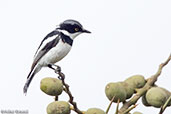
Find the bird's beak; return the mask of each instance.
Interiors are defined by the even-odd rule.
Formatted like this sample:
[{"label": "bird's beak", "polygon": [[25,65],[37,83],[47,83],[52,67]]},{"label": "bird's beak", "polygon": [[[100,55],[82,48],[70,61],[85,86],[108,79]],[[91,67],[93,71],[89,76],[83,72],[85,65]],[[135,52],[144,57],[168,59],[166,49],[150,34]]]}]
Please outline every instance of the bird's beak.
[{"label": "bird's beak", "polygon": [[91,32],[85,29],[83,29],[82,32],[85,33],[91,33]]}]

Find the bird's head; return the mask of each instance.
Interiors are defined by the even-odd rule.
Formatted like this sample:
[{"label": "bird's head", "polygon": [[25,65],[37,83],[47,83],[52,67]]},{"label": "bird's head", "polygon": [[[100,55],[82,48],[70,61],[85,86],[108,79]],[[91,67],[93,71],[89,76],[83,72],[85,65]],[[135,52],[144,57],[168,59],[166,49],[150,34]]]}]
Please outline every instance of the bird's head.
[{"label": "bird's head", "polygon": [[73,39],[77,36],[82,33],[91,33],[91,32],[83,28],[83,27],[78,21],[74,20],[69,19],[71,20],[66,20],[62,23],[61,23],[57,29],[58,30],[62,32],[64,34],[72,38]]}]

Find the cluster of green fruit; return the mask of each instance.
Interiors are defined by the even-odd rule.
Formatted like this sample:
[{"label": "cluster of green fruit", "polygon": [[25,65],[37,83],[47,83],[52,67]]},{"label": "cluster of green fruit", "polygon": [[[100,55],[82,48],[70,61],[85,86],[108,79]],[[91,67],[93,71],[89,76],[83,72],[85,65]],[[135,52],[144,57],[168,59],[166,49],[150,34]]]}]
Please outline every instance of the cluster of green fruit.
[{"label": "cluster of green fruit", "polygon": [[[118,102],[118,99],[120,102],[124,102],[127,99],[131,98],[134,93],[136,93],[136,90],[143,87],[146,83],[144,76],[140,75],[135,75],[126,79],[125,81],[119,82],[114,83],[114,82],[106,84],[105,91],[107,98],[111,101],[113,98],[113,102]],[[146,106],[151,106],[159,108],[159,107],[163,106],[167,99],[171,96],[171,92],[163,88],[159,87],[151,87],[142,98],[142,103]],[[58,96],[62,93],[64,88],[61,80],[59,80],[56,78],[52,78],[48,77],[41,80],[40,87],[41,90],[48,95],[53,96]],[[47,106],[47,113],[50,114],[70,114],[72,108],[68,102],[64,101],[54,101]],[[98,108],[91,108],[86,111],[82,113],[87,114],[104,114],[106,113],[102,110]],[[169,101],[168,106],[171,106],[171,102],[170,103]]]},{"label": "cluster of green fruit", "polygon": [[[113,97],[115,97],[114,98],[113,102],[117,102],[119,100],[120,102],[124,102],[125,100],[130,98],[135,92],[136,94],[136,89],[142,88],[146,83],[144,76],[140,75],[135,75],[128,78],[124,81],[123,82],[119,82],[113,83],[113,82],[106,85],[105,91],[107,98],[111,101]],[[159,108],[164,105],[164,104],[171,95],[171,93],[167,90],[163,88],[159,87],[151,87],[147,92],[142,98],[142,103],[146,106],[152,106],[158,108]],[[171,102],[169,102],[168,106],[170,106],[171,104]]]},{"label": "cluster of green fruit", "polygon": [[[61,95],[61,94],[63,90],[63,86],[62,81],[55,78],[47,77],[49,78],[45,78],[41,80],[40,87],[41,90],[48,95],[53,96],[57,96]],[[55,101],[51,103],[47,106],[47,114],[70,114],[71,112],[72,107],[71,107],[69,103],[65,101]],[[82,113],[86,114],[104,114],[106,113],[102,110],[98,108],[91,108],[86,111]]]},{"label": "cluster of green fruit", "polygon": [[120,102],[124,102],[127,99],[131,98],[132,95],[136,92],[135,90],[139,88],[141,88],[145,85],[146,81],[144,77],[145,76],[139,75],[135,75],[133,76],[132,76],[126,79],[125,81],[121,82],[114,82],[116,83],[112,82],[107,84],[105,88],[105,92],[108,99],[111,101],[113,97],[114,97],[114,98],[113,102],[117,102],[119,100]]}]

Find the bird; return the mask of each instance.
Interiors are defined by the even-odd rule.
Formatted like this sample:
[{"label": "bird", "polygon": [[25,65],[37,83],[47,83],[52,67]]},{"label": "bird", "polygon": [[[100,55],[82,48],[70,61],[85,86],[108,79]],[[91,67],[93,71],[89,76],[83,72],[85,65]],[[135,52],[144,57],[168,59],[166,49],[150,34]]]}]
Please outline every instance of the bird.
[{"label": "bird", "polygon": [[53,66],[55,66],[55,62],[56,63],[64,58],[70,51],[72,47],[73,41],[77,36],[83,33],[91,33],[91,32],[83,28],[83,26],[77,21],[72,19],[68,19],[58,25],[53,31],[46,35],[42,41],[41,42],[34,56],[33,62],[31,68],[31,69],[27,77],[27,79],[23,89],[23,93],[26,95],[30,84],[34,76],[40,71],[42,67],[48,67],[54,69]]}]

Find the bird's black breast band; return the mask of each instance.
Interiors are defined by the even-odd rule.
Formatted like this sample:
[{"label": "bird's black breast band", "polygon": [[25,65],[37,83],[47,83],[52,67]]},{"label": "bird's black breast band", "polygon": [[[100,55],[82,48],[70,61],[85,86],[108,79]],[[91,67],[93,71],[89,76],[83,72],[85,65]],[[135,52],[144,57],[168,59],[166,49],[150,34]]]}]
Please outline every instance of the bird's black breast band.
[{"label": "bird's black breast band", "polygon": [[71,47],[73,43],[73,41],[70,37],[66,35],[61,32],[60,31],[61,38],[64,43],[68,43]]}]

